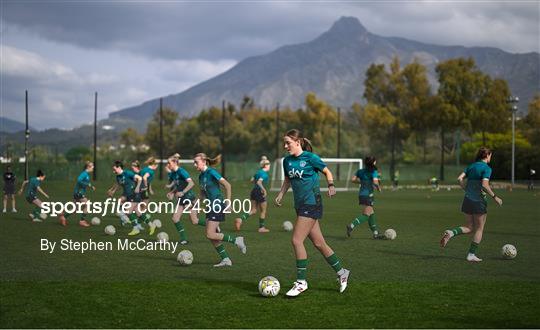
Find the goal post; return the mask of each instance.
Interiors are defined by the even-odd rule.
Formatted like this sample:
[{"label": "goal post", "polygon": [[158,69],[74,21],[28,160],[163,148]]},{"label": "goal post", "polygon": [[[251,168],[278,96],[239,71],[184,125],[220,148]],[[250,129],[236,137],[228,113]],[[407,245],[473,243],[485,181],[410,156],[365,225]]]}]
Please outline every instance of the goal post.
[{"label": "goal post", "polygon": [[[357,190],[358,188],[357,184],[351,185],[351,179],[358,169],[363,169],[363,160],[360,158],[322,158],[322,160],[330,170],[334,176],[334,182],[336,191],[348,191]],[[270,189],[272,191],[279,191],[285,178],[285,174],[283,170],[283,162],[284,158],[279,158],[274,161],[272,172],[272,177]],[[325,178],[323,174],[319,174],[319,178],[322,182],[321,185],[321,191],[327,191],[328,189],[325,182]],[[339,171],[339,177],[337,174]]]}]

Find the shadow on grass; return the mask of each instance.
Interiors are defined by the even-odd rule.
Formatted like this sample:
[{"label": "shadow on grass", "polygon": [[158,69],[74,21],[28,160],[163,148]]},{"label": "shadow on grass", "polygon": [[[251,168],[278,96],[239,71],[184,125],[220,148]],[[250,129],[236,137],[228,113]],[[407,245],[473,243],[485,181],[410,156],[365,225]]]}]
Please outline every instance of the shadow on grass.
[{"label": "shadow on grass", "polygon": [[393,255],[403,256],[407,256],[416,257],[420,259],[426,260],[439,259],[446,259],[463,260],[464,258],[452,256],[440,255],[429,255],[410,252],[401,251],[383,250],[378,249],[374,251]]}]

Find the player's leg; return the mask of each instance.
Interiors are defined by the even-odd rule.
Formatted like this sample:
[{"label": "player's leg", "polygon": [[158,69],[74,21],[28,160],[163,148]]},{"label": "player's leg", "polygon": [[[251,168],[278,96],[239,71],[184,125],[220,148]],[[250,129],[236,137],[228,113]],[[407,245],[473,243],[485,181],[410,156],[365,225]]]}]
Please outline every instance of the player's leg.
[{"label": "player's leg", "polygon": [[225,242],[231,243],[236,245],[244,254],[248,251],[244,241],[244,238],[240,236],[236,236],[231,234],[225,233],[220,232],[219,225],[220,222],[224,221],[224,214],[208,214],[206,222],[206,237],[210,240]]},{"label": "player's leg", "polygon": [[139,223],[139,219],[138,219],[141,214],[138,210],[138,206],[137,208],[138,203],[133,201],[129,201],[130,205],[128,212],[130,221],[133,227],[132,231],[128,233],[128,236],[134,236],[139,234],[142,228],[141,224]]},{"label": "player's leg", "polygon": [[184,245],[188,243],[186,234],[185,229],[183,225],[180,220],[184,210],[184,207],[181,203],[172,217],[172,220],[179,235],[180,243],[182,245]]},{"label": "player's leg", "polygon": [[487,218],[487,214],[473,214],[474,227],[473,238],[467,256],[467,260],[473,262],[479,262],[483,260],[479,258],[476,255],[479,245],[482,239],[484,227]]},{"label": "player's leg", "polygon": [[472,232],[474,224],[473,221],[473,215],[471,214],[465,214],[466,223],[464,226],[460,226],[450,229],[444,231],[443,236],[441,239],[440,244],[441,247],[445,247],[450,239],[456,236],[464,234],[468,234]]},{"label": "player's leg", "polygon": [[258,208],[260,213],[259,220],[259,227],[258,232],[262,233],[266,233],[270,231],[266,227],[266,223],[265,225],[267,209],[267,204],[266,200],[263,202],[259,203]]},{"label": "player's leg", "polygon": [[298,296],[301,293],[308,289],[306,278],[308,259],[307,252],[304,245],[304,241],[311,231],[317,220],[310,218],[299,216],[295,224],[291,241],[295,253],[297,273],[297,278],[293,286],[286,294],[287,296],[292,297]]},{"label": "player's leg", "polygon": [[221,240],[209,238],[212,237],[212,234],[215,234],[220,223],[216,221],[206,221],[206,236],[207,236],[216,250],[221,260],[219,263],[214,265],[214,267],[219,267],[232,266],[232,262],[226,250],[224,245]]},{"label": "player's leg", "polygon": [[42,222],[42,220],[40,217],[41,211],[41,207],[42,201],[37,198],[36,198],[32,200],[31,204],[35,205],[35,207],[33,211],[29,215],[33,222]]},{"label": "player's leg", "polygon": [[15,213],[17,212],[16,207],[16,203],[15,194],[11,194],[10,197],[11,195],[12,203],[12,212],[16,212]]},{"label": "player's leg", "polygon": [[192,223],[193,225],[197,225],[205,227],[206,225],[206,220],[202,218],[199,218],[197,210],[196,210],[193,208],[192,208],[189,215]]},{"label": "player's leg", "polygon": [[[257,208],[258,202],[252,198],[250,199],[251,203],[251,207],[249,211],[250,212],[246,212],[242,213],[237,219],[236,217],[234,225],[236,231],[239,231],[243,223],[252,215],[256,214],[257,212]],[[253,192],[251,195],[253,196]]]},{"label": "player's leg", "polygon": [[350,223],[346,228],[347,236],[351,237],[351,234],[355,227],[359,226],[360,225],[365,222],[370,220],[370,216],[374,213],[373,207],[369,205],[362,204],[363,202],[362,198],[360,198],[360,202],[363,209],[361,214]]},{"label": "player's leg", "polygon": [[329,265],[333,268],[336,273],[338,277],[338,282],[340,283],[340,287],[339,291],[344,292],[347,286],[347,283],[350,272],[346,269],[342,267],[339,259],[331,248],[326,242],[323,235],[321,230],[319,220],[313,226],[308,236],[314,245],[321,253],[325,258]]},{"label": "player's leg", "polygon": [[[79,225],[83,227],[90,227],[90,225],[86,220],[87,215],[89,212],[88,206],[86,204],[83,208],[83,213],[82,213],[80,218]],[[82,198],[77,201],[81,203],[86,203],[87,200],[89,200],[85,197]]]},{"label": "player's leg", "polygon": [[3,213],[6,213],[7,211],[7,200],[8,198],[6,193],[4,193],[3,200]]}]

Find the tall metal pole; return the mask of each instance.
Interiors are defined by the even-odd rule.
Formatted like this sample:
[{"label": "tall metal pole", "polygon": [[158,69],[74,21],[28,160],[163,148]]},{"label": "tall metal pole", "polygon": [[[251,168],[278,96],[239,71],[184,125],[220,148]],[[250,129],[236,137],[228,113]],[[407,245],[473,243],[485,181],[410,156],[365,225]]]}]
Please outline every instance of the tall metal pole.
[{"label": "tall metal pole", "polygon": [[28,164],[28,142],[30,134],[29,128],[28,117],[28,90],[26,90],[25,93],[25,126],[26,124],[25,133],[25,148],[24,152],[25,158],[25,170],[24,179],[28,181],[28,171],[29,173]]},{"label": "tall metal pole", "polygon": [[159,173],[159,177],[161,181],[163,178],[163,165],[162,160],[164,159],[163,146],[163,100],[164,99],[160,98],[159,117],[159,132],[160,148],[160,152]]},{"label": "tall metal pole", "polygon": [[280,119],[279,115],[280,109],[280,105],[281,104],[277,103],[276,110],[276,129],[275,133],[276,133],[275,139],[275,143],[276,149],[275,159],[278,159],[280,154]]},{"label": "tall metal pole", "polygon": [[96,91],[95,94],[94,115],[94,157],[93,164],[94,162],[93,179],[94,181],[97,180],[97,100],[98,94]]},{"label": "tall metal pole", "polygon": [[[512,112],[512,155],[511,174],[511,189],[513,189],[515,181],[515,112],[513,107]],[[516,109],[517,110],[517,106],[514,106]]]},{"label": "tall metal pole", "polygon": [[225,176],[226,171],[225,156],[225,121],[226,103],[224,99],[222,102],[222,120],[221,127],[222,125],[221,136],[221,166],[222,164],[221,171],[221,176]]},{"label": "tall metal pole", "polygon": [[[340,158],[340,153],[341,135],[341,110],[339,106],[337,109],[337,158]],[[336,172],[338,182],[340,179],[340,166],[338,162]]]}]

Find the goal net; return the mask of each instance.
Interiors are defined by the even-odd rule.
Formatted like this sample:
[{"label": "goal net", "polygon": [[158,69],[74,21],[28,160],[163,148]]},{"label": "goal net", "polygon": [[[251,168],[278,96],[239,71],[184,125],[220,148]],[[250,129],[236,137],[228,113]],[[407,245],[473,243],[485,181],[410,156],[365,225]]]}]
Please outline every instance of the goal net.
[{"label": "goal net", "polygon": [[[342,191],[357,190],[359,185],[351,185],[351,179],[358,169],[363,168],[363,164],[362,159],[356,158],[322,158],[322,159],[334,176],[334,182],[336,191]],[[285,174],[283,170],[283,162],[284,158],[279,158],[274,161],[272,172],[272,177],[270,191],[279,191],[285,178]],[[321,182],[321,191],[326,191],[328,190],[325,176],[319,172],[319,178]]]}]

